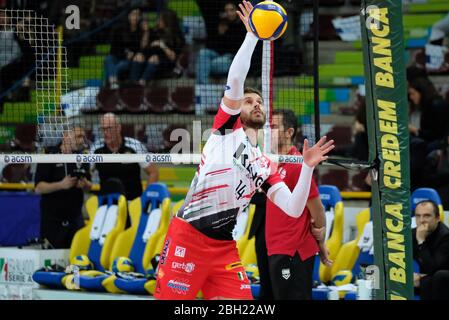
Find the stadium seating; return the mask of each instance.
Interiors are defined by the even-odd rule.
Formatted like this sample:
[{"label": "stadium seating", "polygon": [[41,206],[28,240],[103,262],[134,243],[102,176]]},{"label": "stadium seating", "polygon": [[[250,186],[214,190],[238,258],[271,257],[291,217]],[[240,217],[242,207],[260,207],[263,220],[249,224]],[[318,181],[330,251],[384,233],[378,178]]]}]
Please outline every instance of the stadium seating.
[{"label": "stadium seating", "polygon": [[116,113],[120,111],[121,111],[118,99],[118,95],[117,90],[114,90],[104,87],[102,88],[101,88],[99,93],[97,96],[97,106],[99,111],[104,113],[111,112]]},{"label": "stadium seating", "polygon": [[170,217],[170,196],[165,185],[159,183],[155,183],[148,186],[140,198],[134,200],[130,203],[129,208],[131,219],[131,227],[119,235],[115,246],[112,252],[112,257],[129,257],[134,264],[135,272],[141,274],[141,277],[131,277],[115,275],[107,279],[105,285],[107,291],[112,292],[125,292],[139,294],[151,294],[154,292],[155,280],[148,280],[146,276],[154,276],[154,270],[152,264],[152,259],[161,252],[163,245],[165,235],[168,229]]},{"label": "stadium seating", "polygon": [[[334,260],[342,244],[343,236],[344,207],[340,193],[337,187],[329,185],[321,185],[319,187],[320,197],[326,212],[326,224],[327,228],[326,235],[326,244],[330,252],[329,259]],[[325,283],[331,280],[332,273],[331,272],[331,268],[325,266],[320,262],[319,264],[319,258],[318,256],[315,264],[314,277],[314,281],[320,281]]]},{"label": "stadium seating", "polygon": [[[237,242],[237,247],[241,261],[241,262],[248,274],[258,274],[257,262],[257,258],[255,250],[255,237],[248,239],[249,234],[254,216],[255,212],[255,205],[251,205],[238,216],[236,226],[234,230],[234,238]],[[260,291],[260,283],[251,283],[251,288],[254,298],[258,298]]]},{"label": "stadium seating", "polygon": [[248,237],[255,212],[255,206],[250,204],[249,208],[240,214],[237,219],[237,223],[235,229],[235,238],[237,242],[237,246],[241,260],[241,261],[244,266],[249,264],[253,264],[257,263],[257,260],[255,252],[255,238],[248,239]]},{"label": "stadium seating", "polygon": [[338,271],[343,270],[350,270],[352,271],[354,267],[359,256],[360,249],[358,245],[360,239],[363,233],[365,226],[370,220],[370,209],[368,208],[363,210],[356,215],[356,219],[357,233],[355,239],[343,244],[340,249],[331,268],[331,277],[334,277]]},{"label": "stadium seating", "polygon": [[[362,254],[359,244],[361,238],[364,233],[365,227],[370,220],[370,209],[368,208],[358,213],[356,217],[357,235],[354,239],[342,245],[334,259],[334,262],[330,270],[332,282],[328,283],[335,286],[334,280],[342,277],[342,275],[352,275],[352,281],[359,274],[362,266],[370,265],[373,264],[373,255],[369,251]],[[317,288],[313,288],[312,295],[312,300],[327,300],[330,289],[326,287],[319,287]],[[339,291],[339,297],[347,299],[346,296],[347,291]],[[354,298],[354,292],[349,291],[348,299]],[[350,279],[346,280],[350,283]]]},{"label": "stadium seating", "polygon": [[173,204],[171,211],[172,218],[173,217],[175,217],[178,212],[181,208],[184,203],[185,199],[181,199],[183,200],[180,200]]},{"label": "stadium seating", "polygon": [[[148,257],[155,257],[157,253],[161,250],[163,238],[167,230],[170,217],[170,202],[167,197],[167,190],[163,184],[151,184],[144,192],[141,198],[136,199],[131,202],[129,206],[129,210],[131,218],[131,227],[126,230],[118,236],[111,254],[111,259],[112,263],[108,271],[102,273],[84,274],[80,276],[79,285],[81,288],[89,291],[107,291],[111,293],[126,293],[147,294],[153,292],[155,283],[154,279],[149,281],[146,276],[148,272],[142,267],[145,265],[150,265],[152,261],[148,261]],[[113,267],[114,261],[120,257],[130,258],[137,273],[128,273],[124,272],[120,273],[114,272]],[[151,236],[145,242],[143,233],[150,229]],[[160,201],[162,201],[162,205],[159,209]],[[132,258],[129,253],[131,251]]]},{"label": "stadium seating", "polygon": [[154,86],[146,89],[144,94],[143,103],[148,110],[152,113],[165,113],[172,110],[172,106],[170,106],[169,101],[169,89],[163,86],[159,87],[154,87]]},{"label": "stadium seating", "polygon": [[[69,256],[71,262],[77,256],[82,255],[86,255],[93,264],[93,268],[101,272],[108,268],[111,263],[110,259],[112,247],[119,233],[123,231],[126,223],[127,209],[127,204],[124,196],[117,194],[110,194],[103,196],[94,196],[88,199],[85,205],[89,218],[88,223],[76,233],[72,241]],[[67,286],[71,287],[75,275],[61,271],[54,271],[38,270],[33,275],[33,280],[41,285],[52,288],[63,288]],[[92,270],[80,271],[81,275]]]},{"label": "stadium seating", "polygon": [[193,87],[177,87],[174,92],[172,92],[170,96],[175,112],[181,113],[185,113],[189,114],[194,112],[195,98],[195,91]]},{"label": "stadium seating", "polygon": [[319,180],[320,184],[325,185],[330,185],[335,186],[338,190],[342,190],[342,191],[346,190],[349,186],[349,174],[347,170],[335,169],[329,169],[327,172],[319,176]]},{"label": "stadium seating", "polygon": [[143,100],[144,88],[139,86],[135,87],[123,87],[118,90],[118,102],[120,106],[120,109],[130,113],[143,113],[147,111],[147,106],[143,105]]}]

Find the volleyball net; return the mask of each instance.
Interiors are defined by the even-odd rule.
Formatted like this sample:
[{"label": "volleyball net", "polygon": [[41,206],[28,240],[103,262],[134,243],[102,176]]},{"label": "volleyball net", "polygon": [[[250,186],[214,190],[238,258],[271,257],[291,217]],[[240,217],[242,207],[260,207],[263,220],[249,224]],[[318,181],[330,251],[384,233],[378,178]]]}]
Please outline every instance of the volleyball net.
[{"label": "volleyball net", "polygon": [[[10,8],[0,9],[1,51],[0,112],[0,161],[7,163],[72,162],[110,162],[199,163],[201,149],[208,137],[223,92],[229,66],[244,37],[245,28],[236,15],[237,3],[232,1],[173,0],[149,4],[145,1],[137,1],[119,8],[105,5],[97,7],[86,1],[81,7],[73,6],[40,12]],[[318,64],[317,3],[312,1],[298,2],[280,1],[289,14],[289,26],[285,36],[273,42],[260,42],[254,53],[246,85],[262,91],[267,119],[259,142],[274,161],[285,162],[301,162],[302,158],[275,154],[276,144],[271,141],[271,122],[273,113],[280,109],[292,111],[299,124],[295,141],[299,146],[306,137],[313,143],[320,134],[320,106],[318,86]],[[125,139],[136,154],[94,154],[95,146],[105,144],[106,140]],[[70,152],[56,156],[62,144],[69,144]]]}]

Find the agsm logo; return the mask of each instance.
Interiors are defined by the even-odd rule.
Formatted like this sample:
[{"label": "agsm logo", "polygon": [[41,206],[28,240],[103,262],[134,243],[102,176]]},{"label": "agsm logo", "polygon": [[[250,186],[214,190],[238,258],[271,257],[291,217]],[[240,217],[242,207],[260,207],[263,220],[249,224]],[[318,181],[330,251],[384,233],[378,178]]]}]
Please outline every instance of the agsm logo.
[{"label": "agsm logo", "polygon": [[98,155],[87,155],[89,154],[84,155],[78,154],[76,157],[76,162],[79,163],[101,163],[104,161],[102,156]]},{"label": "agsm logo", "polygon": [[4,158],[4,163],[32,163],[33,161],[33,160],[32,156],[26,155],[5,155]]}]

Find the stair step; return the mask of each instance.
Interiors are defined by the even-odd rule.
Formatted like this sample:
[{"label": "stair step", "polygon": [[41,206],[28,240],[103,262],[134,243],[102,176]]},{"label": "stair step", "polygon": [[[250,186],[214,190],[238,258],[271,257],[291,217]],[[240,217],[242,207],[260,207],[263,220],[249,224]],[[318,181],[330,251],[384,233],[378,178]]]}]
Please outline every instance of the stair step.
[{"label": "stair step", "polygon": [[92,68],[95,69],[102,69],[104,68],[104,64],[105,56],[81,56],[79,62],[79,66],[82,70],[83,68],[88,69]]},{"label": "stair step", "polygon": [[360,76],[364,76],[364,69],[363,64],[323,64],[319,66],[319,71],[320,77],[347,77]]},{"label": "stair step", "polygon": [[408,7],[408,12],[415,13],[419,13],[424,12],[428,13],[433,12],[448,12],[449,10],[449,2],[445,2],[425,3],[421,4],[415,3],[417,4],[410,4]]},{"label": "stair step", "polygon": [[340,51],[335,53],[335,64],[363,64],[363,55],[361,51]]},{"label": "stair step", "polygon": [[95,52],[100,55],[108,55],[110,51],[111,45],[109,44],[100,44],[95,47]]},{"label": "stair step", "polygon": [[403,24],[404,28],[413,28],[426,27],[424,28],[430,27],[436,22],[440,20],[445,17],[445,14],[407,14],[403,16]]}]

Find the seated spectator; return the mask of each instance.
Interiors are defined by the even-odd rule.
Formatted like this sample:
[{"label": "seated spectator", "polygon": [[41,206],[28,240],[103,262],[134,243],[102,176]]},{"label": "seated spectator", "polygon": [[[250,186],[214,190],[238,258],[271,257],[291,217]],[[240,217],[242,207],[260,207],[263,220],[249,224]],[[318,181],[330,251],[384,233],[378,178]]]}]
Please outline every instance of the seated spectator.
[{"label": "seated spectator", "polygon": [[449,132],[446,136],[445,143],[443,147],[437,150],[433,151],[426,157],[424,167],[422,171],[422,178],[424,186],[433,188],[437,190],[440,195],[442,199],[443,206],[445,210],[449,210]]},{"label": "seated spectator", "polygon": [[129,11],[127,23],[119,26],[113,30],[111,38],[111,45],[110,54],[105,59],[105,76],[106,80],[112,89],[119,87],[118,86],[118,79],[122,74],[130,69],[136,54],[141,50],[140,44],[143,37],[143,32],[141,28],[141,12],[137,7]]},{"label": "seated spectator", "polygon": [[237,14],[237,8],[233,1],[227,1],[224,7],[225,13],[225,18],[220,20],[218,16],[217,18],[218,23],[214,34],[208,34],[206,48],[201,49],[198,55],[196,67],[197,83],[200,84],[209,84],[209,76],[212,74],[225,75],[229,69],[233,58],[244,38],[246,31]]},{"label": "seated spectator", "polygon": [[177,60],[185,43],[178,18],[175,12],[171,10],[167,10],[162,12],[158,20],[157,27],[152,30],[148,30],[148,21],[142,21],[141,26],[142,26],[143,36],[141,43],[142,51],[137,54],[132,64],[130,75],[130,80],[137,82],[143,86],[149,81],[152,80],[159,71],[171,71],[175,68]]},{"label": "seated spectator", "polygon": [[[35,181],[35,192],[42,195],[40,204],[41,210],[41,239],[47,239],[54,248],[70,248],[71,242],[74,235],[84,224],[82,213],[82,207],[84,199],[84,191],[89,191],[92,185],[90,181],[89,164],[62,163],[39,163],[36,168]],[[72,130],[65,133],[62,142],[52,151],[55,153],[70,154],[83,152],[86,140],[84,131],[81,127],[77,127]]]},{"label": "seated spectator", "polygon": [[420,269],[420,273],[414,273],[414,284],[416,292],[420,294],[422,300],[449,300],[449,228],[440,221],[438,207],[433,201],[425,200],[417,204],[415,211],[416,225],[418,226],[412,230],[413,244],[413,258],[418,264]]},{"label": "seated spectator", "polygon": [[410,105],[409,120],[410,118],[409,130],[411,134],[424,140],[427,144],[427,153],[432,151],[441,147],[443,143],[444,136],[449,128],[449,108],[446,102],[438,93],[432,82],[427,78],[420,77],[414,79],[409,82],[409,95]]},{"label": "seated spectator", "polygon": [[[127,200],[132,200],[141,196],[143,190],[141,176],[141,167],[147,175],[147,180],[148,184],[153,183],[158,181],[158,170],[157,165],[144,163],[97,163],[94,168],[98,171],[100,182],[100,188],[104,189],[104,183],[110,179],[115,178],[121,181],[124,187]],[[101,129],[103,133],[103,138],[95,142],[90,151],[97,154],[132,154],[147,153],[147,149],[142,143],[135,139],[122,136],[121,127],[119,120],[113,113],[106,113],[101,120]]]}]

